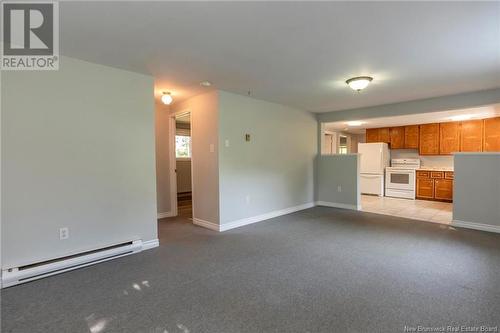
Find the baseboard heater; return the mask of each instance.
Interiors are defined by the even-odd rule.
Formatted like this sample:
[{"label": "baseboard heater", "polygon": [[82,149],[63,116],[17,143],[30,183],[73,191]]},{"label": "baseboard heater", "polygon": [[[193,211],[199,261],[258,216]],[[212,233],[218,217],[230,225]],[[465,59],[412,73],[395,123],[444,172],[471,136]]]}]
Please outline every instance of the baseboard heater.
[{"label": "baseboard heater", "polygon": [[135,240],[95,250],[51,260],[9,269],[2,270],[2,288],[8,287],[42,278],[80,268],[142,251],[143,245],[142,240]]}]

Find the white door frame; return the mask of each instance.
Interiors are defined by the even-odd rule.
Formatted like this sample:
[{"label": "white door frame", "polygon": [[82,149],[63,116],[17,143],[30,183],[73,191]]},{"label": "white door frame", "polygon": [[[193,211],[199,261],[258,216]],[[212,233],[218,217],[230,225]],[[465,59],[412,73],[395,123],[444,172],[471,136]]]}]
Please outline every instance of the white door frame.
[{"label": "white door frame", "polygon": [[[192,120],[193,118],[190,109],[180,110],[181,111],[172,112],[169,117],[169,163],[170,197],[170,204],[171,208],[172,216],[178,216],[177,187],[176,159],[175,148],[176,124],[176,117],[185,114],[189,114],[190,122],[191,146],[191,189],[192,195],[194,191],[193,182],[193,156],[192,147],[193,127]],[[193,201],[193,194],[192,199]],[[194,204],[193,209],[194,211]]]}]

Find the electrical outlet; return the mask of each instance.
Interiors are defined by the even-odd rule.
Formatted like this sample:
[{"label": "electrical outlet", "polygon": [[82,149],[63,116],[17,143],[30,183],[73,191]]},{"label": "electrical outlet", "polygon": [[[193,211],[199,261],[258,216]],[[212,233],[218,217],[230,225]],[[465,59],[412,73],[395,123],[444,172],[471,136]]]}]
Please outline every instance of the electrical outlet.
[{"label": "electrical outlet", "polygon": [[246,195],[246,199],[245,197],[246,203],[247,205],[250,204],[251,199],[250,201],[250,195]]},{"label": "electrical outlet", "polygon": [[337,187],[337,191],[340,192],[342,192],[342,188],[341,185],[338,185]]},{"label": "electrical outlet", "polygon": [[60,240],[68,239],[69,237],[69,228],[65,227],[61,228],[60,227],[59,232]]},{"label": "electrical outlet", "polygon": [[209,150],[211,153],[215,152],[215,148],[214,144],[210,144],[209,146]]},{"label": "electrical outlet", "polygon": [[229,147],[230,145],[230,143],[228,139],[226,139],[225,142],[225,147]]}]

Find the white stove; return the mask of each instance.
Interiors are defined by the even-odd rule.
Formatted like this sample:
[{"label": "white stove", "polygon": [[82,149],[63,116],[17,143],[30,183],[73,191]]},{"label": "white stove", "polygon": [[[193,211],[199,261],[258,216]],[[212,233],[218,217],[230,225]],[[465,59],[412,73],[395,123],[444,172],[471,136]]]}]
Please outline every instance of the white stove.
[{"label": "white stove", "polygon": [[420,168],[420,159],[391,159],[391,167],[385,167],[385,195],[391,197],[415,199],[415,186],[416,188],[415,179],[416,169]]}]

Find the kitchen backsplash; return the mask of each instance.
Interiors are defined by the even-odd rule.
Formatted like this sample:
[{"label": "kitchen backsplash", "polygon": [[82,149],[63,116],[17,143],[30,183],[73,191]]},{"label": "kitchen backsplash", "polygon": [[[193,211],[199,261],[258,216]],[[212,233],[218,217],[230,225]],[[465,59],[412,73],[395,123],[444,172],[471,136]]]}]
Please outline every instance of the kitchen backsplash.
[{"label": "kitchen backsplash", "polygon": [[453,156],[427,156],[419,155],[417,149],[390,149],[391,159],[400,159],[407,158],[420,159],[422,166],[433,167],[442,167],[453,168]]}]

